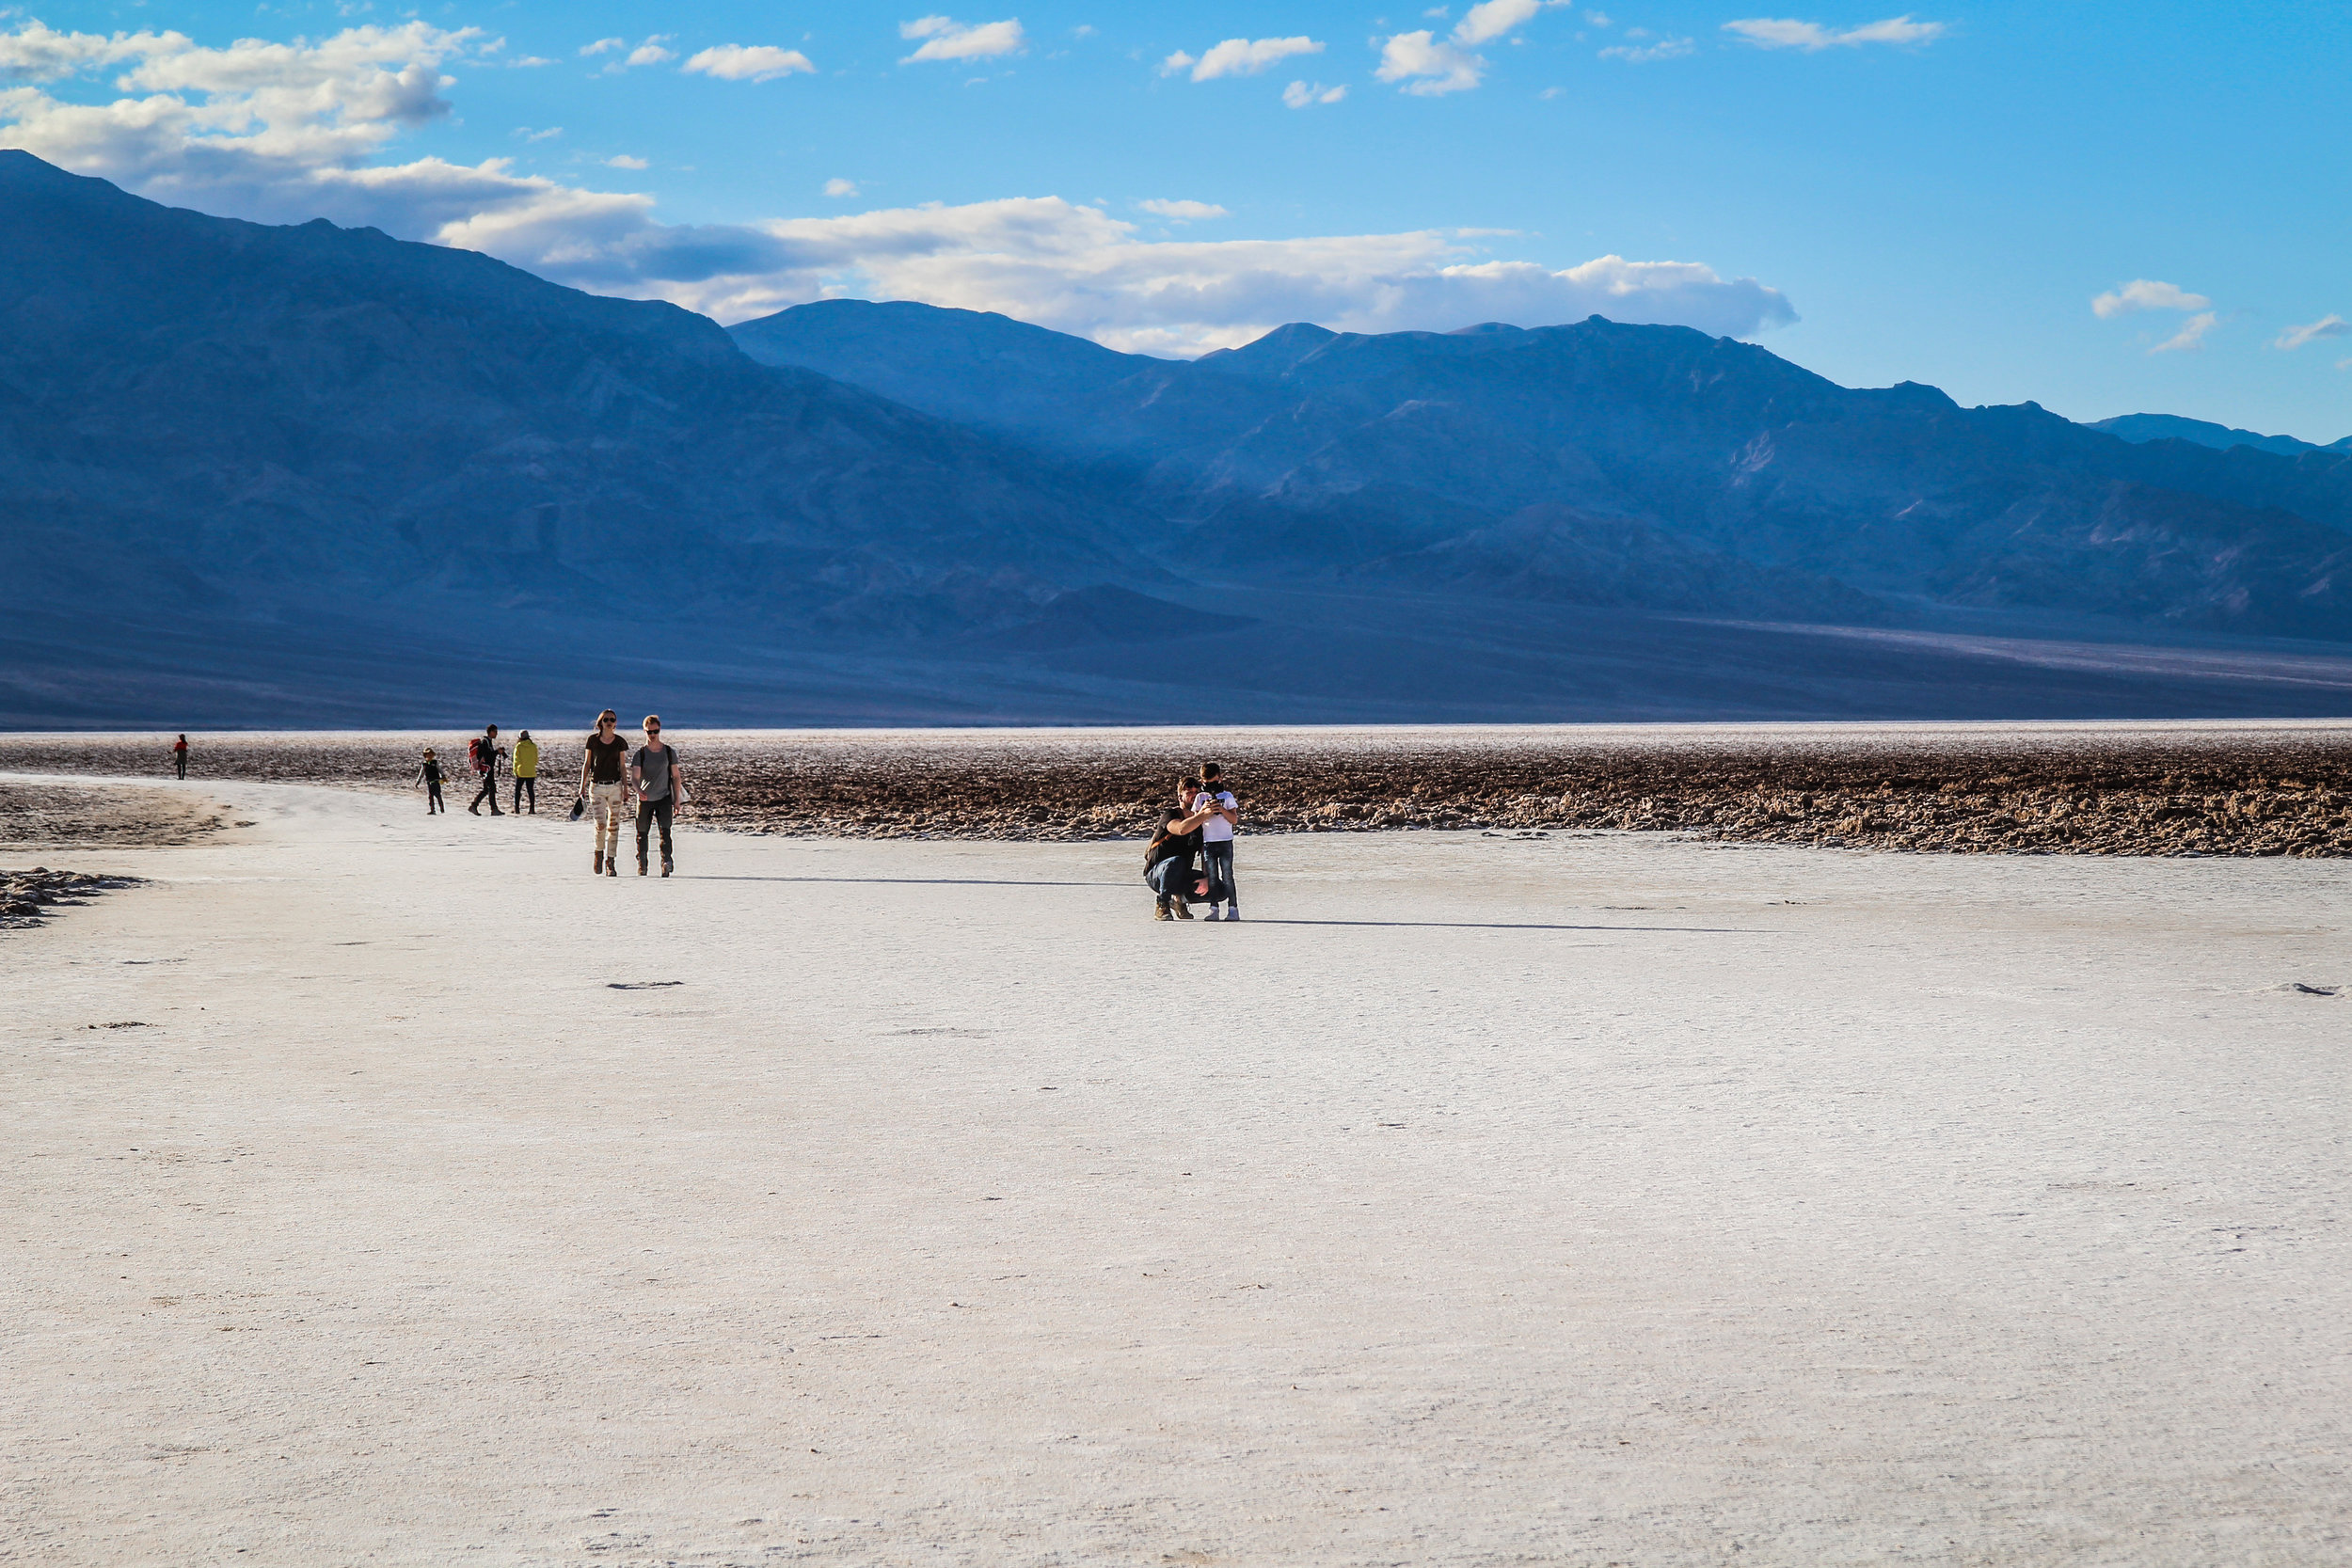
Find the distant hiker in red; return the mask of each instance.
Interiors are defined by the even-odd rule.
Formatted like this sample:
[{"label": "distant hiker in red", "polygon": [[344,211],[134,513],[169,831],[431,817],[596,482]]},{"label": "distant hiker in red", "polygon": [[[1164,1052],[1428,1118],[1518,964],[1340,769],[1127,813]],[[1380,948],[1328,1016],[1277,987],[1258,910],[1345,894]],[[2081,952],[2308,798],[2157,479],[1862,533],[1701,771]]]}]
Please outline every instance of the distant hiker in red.
[{"label": "distant hiker in red", "polygon": [[469,742],[469,761],[482,780],[480,787],[469,806],[469,813],[479,816],[481,804],[486,800],[493,816],[501,816],[497,798],[498,761],[506,752],[498,743],[498,725],[486,725],[485,735]]},{"label": "distant hiker in red", "polygon": [[189,747],[185,733],[181,733],[171,750],[177,777],[183,781],[186,776]]}]

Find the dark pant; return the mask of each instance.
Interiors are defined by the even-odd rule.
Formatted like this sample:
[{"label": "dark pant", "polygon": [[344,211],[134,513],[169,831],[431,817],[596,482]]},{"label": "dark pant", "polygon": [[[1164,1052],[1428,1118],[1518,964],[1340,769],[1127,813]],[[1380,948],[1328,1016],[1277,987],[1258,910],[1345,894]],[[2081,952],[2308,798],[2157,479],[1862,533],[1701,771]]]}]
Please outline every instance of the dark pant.
[{"label": "dark pant", "polygon": [[1208,901],[1212,904],[1237,902],[1232,867],[1233,841],[1207,842],[1202,845],[1203,868],[1209,882]]},{"label": "dark pant", "polygon": [[428,814],[437,811],[445,813],[446,808],[442,794],[442,785],[438,780],[428,783]]},{"label": "dark pant", "polygon": [[496,786],[496,776],[494,772],[485,772],[480,788],[469,803],[469,811],[486,800],[492,815],[501,815],[497,802]]},{"label": "dark pant", "polygon": [[186,776],[187,759],[185,752],[174,752],[176,774],[179,779],[183,780]]},{"label": "dark pant", "polygon": [[675,805],[673,797],[666,795],[659,800],[639,801],[636,828],[638,863],[642,868],[647,862],[649,831],[655,823],[659,823],[661,856],[665,863],[672,860],[672,829]]},{"label": "dark pant", "polygon": [[535,775],[527,777],[518,776],[514,779],[514,810],[517,813],[523,812],[524,797],[529,793],[531,814],[535,815]]},{"label": "dark pant", "polygon": [[1146,884],[1163,897],[1173,897],[1188,902],[1193,901],[1195,877],[1189,857],[1163,861],[1147,870]]}]

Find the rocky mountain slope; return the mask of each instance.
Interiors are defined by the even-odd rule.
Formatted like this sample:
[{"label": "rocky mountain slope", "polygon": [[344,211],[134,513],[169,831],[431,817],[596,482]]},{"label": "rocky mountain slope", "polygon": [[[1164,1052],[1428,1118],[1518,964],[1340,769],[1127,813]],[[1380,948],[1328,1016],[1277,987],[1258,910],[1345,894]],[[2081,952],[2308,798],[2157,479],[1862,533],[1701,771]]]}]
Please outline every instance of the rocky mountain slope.
[{"label": "rocky mountain slope", "polygon": [[[2345,454],[2126,442],[2026,409],[1960,409],[1928,388],[1848,391],[1745,343],[1614,323],[1360,338],[1297,325],[1192,364],[1131,356],[998,316],[834,301],[728,330],[671,306],[583,295],[478,255],[317,223],[274,229],[162,207],[16,152],[0,152],[0,531],[15,593],[0,631],[0,716],[23,724],[364,723],[469,714],[523,696],[551,707],[694,704],[707,722],[1249,721],[2338,712],[2352,699],[2352,656],[2246,644],[2248,634],[2346,637],[2338,568],[2352,542]],[[2107,644],[2170,639],[2173,649],[2106,654]]]},{"label": "rocky mountain slope", "polygon": [[12,151],[0,151],[0,513],[24,583],[61,598],[293,615],[322,600],[374,602],[404,594],[573,610],[633,600],[746,624],[915,629],[1019,612],[1065,587],[1157,578],[1123,541],[1140,526],[1118,502],[976,434],[820,375],[754,363],[709,320],[664,304],[606,299],[550,284],[484,256],[326,224],[274,229],[162,207]]},{"label": "rocky mountain slope", "polygon": [[[2102,615],[2184,628],[2335,639],[2352,637],[2352,452],[2221,451],[2172,440],[2138,446],[2027,405],[1963,409],[1931,387],[1846,389],[1753,345],[1681,328],[1588,322],[1530,330],[1495,325],[1456,333],[1337,334],[1302,323],[1197,361],[1109,360],[1091,343],[1057,351],[1042,329],[921,306],[854,307],[833,301],[734,329],[754,355],[867,379],[918,408],[957,411],[1046,453],[1129,465],[1132,499],[1188,531],[1182,558],[1216,570],[1310,578],[1428,568],[1449,581],[1462,561],[1484,590],[1715,612],[1850,618],[1906,603]],[[1561,535],[1530,517],[1586,517],[1578,570],[1554,571]],[[1593,570],[1597,542],[1614,534],[1618,570]],[[822,312],[822,334],[794,325],[806,312]]]}]

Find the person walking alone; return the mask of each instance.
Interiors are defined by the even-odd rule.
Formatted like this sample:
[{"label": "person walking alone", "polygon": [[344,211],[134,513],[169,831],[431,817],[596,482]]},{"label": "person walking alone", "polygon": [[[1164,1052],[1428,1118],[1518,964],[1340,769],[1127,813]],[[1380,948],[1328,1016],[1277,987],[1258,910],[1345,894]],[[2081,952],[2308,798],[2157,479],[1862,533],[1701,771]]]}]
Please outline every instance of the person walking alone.
[{"label": "person walking alone", "polygon": [[594,809],[596,819],[596,851],[593,873],[617,877],[617,862],[623,815],[626,808],[626,777],[629,748],[628,742],[617,735],[617,713],[609,707],[599,715],[595,732],[587,738],[581,766],[580,794]]},{"label": "person walking alone", "polygon": [[446,812],[442,792],[442,774],[433,748],[426,748],[422,753],[422,761],[413,783],[425,788],[428,794],[428,815]]},{"label": "person walking alone", "polygon": [[648,873],[648,832],[657,822],[660,830],[662,877],[671,877],[674,867],[672,832],[675,809],[685,784],[676,751],[661,741],[661,721],[658,715],[648,715],[643,721],[646,743],[635,752],[631,765],[631,782],[638,802],[636,822],[637,867],[641,877]]},{"label": "person walking alone", "polygon": [[497,798],[498,761],[505,750],[498,745],[498,726],[491,724],[485,726],[485,734],[469,743],[470,761],[481,776],[482,783],[469,808],[470,814],[480,816],[480,806],[486,800],[493,816],[501,816]]},{"label": "person walking alone", "polygon": [[[1203,791],[1195,803],[1210,810],[1201,826],[1201,857],[1208,886],[1208,921],[1240,920],[1233,873],[1233,850],[1238,810],[1234,796],[1227,788],[1220,765],[1211,761],[1202,767]],[[1220,916],[1220,902],[1226,911]]]},{"label": "person walking alone", "polygon": [[189,747],[185,734],[182,732],[171,749],[177,778],[183,781],[186,777]]},{"label": "person walking alone", "polygon": [[530,815],[536,815],[535,785],[539,756],[539,749],[527,729],[521,732],[512,753],[513,811],[521,815],[526,792],[530,799]]}]

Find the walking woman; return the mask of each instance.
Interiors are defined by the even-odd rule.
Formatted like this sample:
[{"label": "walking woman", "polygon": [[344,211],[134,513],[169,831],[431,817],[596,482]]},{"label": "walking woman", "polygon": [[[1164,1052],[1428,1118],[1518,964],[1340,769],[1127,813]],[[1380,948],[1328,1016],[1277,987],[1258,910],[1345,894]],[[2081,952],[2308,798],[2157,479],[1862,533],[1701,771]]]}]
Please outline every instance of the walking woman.
[{"label": "walking woman", "polygon": [[590,803],[596,817],[596,847],[593,873],[617,877],[617,861],[623,815],[626,808],[626,768],[629,745],[617,735],[617,713],[609,707],[598,716],[595,732],[586,739],[580,779],[580,796]]}]

